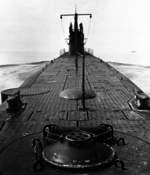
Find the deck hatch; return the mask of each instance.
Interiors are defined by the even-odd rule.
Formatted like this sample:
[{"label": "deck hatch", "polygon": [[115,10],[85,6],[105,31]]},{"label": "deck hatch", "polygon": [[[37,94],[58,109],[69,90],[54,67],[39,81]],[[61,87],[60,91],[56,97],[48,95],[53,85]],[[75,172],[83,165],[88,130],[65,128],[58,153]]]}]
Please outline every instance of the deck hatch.
[{"label": "deck hatch", "polygon": [[121,143],[125,144],[124,139],[122,138],[117,139],[114,137],[113,130],[112,126],[107,124],[102,124],[93,130],[89,131],[88,130],[74,129],[69,129],[65,130],[58,127],[57,125],[52,124],[44,126],[43,131],[43,143],[37,138],[33,140],[33,148],[36,159],[35,163],[33,166],[36,171],[36,164],[43,166],[39,163],[42,162],[42,158],[46,162],[52,165],[63,168],[76,169],[84,169],[96,167],[102,167],[115,165],[116,167],[119,164],[122,169],[124,169],[124,163],[117,157],[114,148],[111,146],[116,143],[118,144]]}]

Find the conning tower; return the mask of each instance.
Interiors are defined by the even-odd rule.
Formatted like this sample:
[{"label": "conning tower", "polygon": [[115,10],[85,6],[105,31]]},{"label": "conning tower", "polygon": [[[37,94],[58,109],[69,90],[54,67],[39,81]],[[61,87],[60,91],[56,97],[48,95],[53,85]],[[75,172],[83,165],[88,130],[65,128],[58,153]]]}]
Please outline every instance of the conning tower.
[{"label": "conning tower", "polygon": [[91,19],[92,15],[93,14],[78,14],[76,11],[76,9],[74,14],[66,14],[60,15],[61,20],[63,16],[74,16],[74,27],[72,23],[70,23],[69,30],[69,43],[68,41],[69,47],[69,53],[72,55],[76,55],[78,53],[83,54],[84,52],[84,36],[83,27],[83,23],[78,24],[78,16],[86,16],[84,15],[90,16]]},{"label": "conning tower", "polygon": [[69,31],[69,53],[72,55],[76,54],[76,52],[83,53],[84,51],[84,36],[83,29],[83,25],[81,22],[78,27],[78,15],[79,14],[75,13],[74,22],[74,29],[72,23],[70,24]]}]

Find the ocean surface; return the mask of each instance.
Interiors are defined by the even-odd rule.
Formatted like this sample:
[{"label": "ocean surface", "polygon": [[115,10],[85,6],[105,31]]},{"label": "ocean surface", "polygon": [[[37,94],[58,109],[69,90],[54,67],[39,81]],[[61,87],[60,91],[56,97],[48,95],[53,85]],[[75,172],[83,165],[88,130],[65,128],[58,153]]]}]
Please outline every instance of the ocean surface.
[{"label": "ocean surface", "polygon": [[[0,92],[5,89],[14,88],[18,87],[30,76],[43,67],[47,62],[39,62],[35,63],[22,64],[10,65],[1,65],[0,68]],[[0,97],[0,104],[1,102],[1,95]]]},{"label": "ocean surface", "polygon": [[47,61],[55,58],[59,56],[59,53],[47,52],[40,52],[20,51],[21,52],[17,51],[0,51],[0,65],[17,64],[21,64],[35,62],[46,61],[47,59]]},{"label": "ocean surface", "polygon": [[[27,78],[40,69],[46,64],[48,63],[46,62],[36,62],[34,63],[18,64],[0,65],[0,92],[5,89],[19,87]],[[109,62],[109,64],[118,70],[126,76],[138,86],[146,93],[150,96],[150,66],[144,66],[128,64],[118,63],[113,62]]]},{"label": "ocean surface", "polygon": [[112,66],[127,77],[133,82],[146,93],[146,94],[150,96],[150,66],[145,66],[129,64],[118,63],[112,62],[110,62],[108,63]]}]

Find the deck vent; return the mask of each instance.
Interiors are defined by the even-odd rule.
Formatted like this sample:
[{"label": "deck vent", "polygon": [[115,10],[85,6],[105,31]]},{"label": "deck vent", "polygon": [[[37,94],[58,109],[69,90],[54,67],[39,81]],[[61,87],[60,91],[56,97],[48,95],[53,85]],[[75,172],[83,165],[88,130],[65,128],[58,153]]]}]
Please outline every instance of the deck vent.
[{"label": "deck vent", "polygon": [[[81,89],[77,88],[74,88],[70,89],[66,89],[62,91],[61,91],[59,96],[62,98],[70,100],[81,100],[83,97],[83,93]],[[96,97],[96,95],[94,91],[92,90],[86,90],[84,95],[85,97],[85,99],[92,99]]]},{"label": "deck vent", "polygon": [[20,91],[18,88],[13,88],[11,89],[7,89],[1,92],[2,102],[2,104],[5,100],[6,101],[8,105],[7,112],[17,112],[24,108],[24,104],[25,105],[21,100],[21,96]]},{"label": "deck vent", "polygon": [[140,109],[150,109],[150,100],[148,96],[144,93],[142,92],[138,92],[135,97],[136,103],[137,108]]},{"label": "deck vent", "polygon": [[[112,127],[109,125],[102,124],[97,128],[93,131],[79,130],[67,130],[62,132],[56,125],[48,125],[44,127],[43,132],[43,143],[35,145],[34,148],[35,154],[39,154],[43,161],[44,161],[52,165],[63,168],[72,169],[79,169],[83,170],[89,168],[99,167],[103,167],[115,165],[117,167],[124,169],[124,163],[117,157],[114,149],[111,144],[115,144],[117,139],[114,138],[113,133]],[[43,162],[40,160],[36,160],[35,165],[34,163],[34,168],[36,171],[36,163]],[[38,145],[45,145],[39,148],[38,149]],[[37,151],[36,153],[35,149],[36,147]],[[32,142],[36,143],[34,140]],[[41,150],[40,152],[38,151]]]}]

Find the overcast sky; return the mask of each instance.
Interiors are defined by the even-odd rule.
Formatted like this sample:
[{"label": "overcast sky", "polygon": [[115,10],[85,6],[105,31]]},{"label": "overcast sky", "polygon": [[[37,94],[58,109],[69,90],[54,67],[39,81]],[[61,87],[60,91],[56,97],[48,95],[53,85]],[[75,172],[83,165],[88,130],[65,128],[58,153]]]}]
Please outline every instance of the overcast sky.
[{"label": "overcast sky", "polygon": [[[133,63],[150,65],[150,0],[0,0],[0,51],[35,51],[58,52],[58,50],[64,47],[65,43],[64,38],[67,37],[68,26],[71,19],[65,18],[63,20],[63,25],[65,32],[63,34],[59,15],[63,13],[73,13],[74,11],[75,4],[77,5],[78,13],[92,13],[93,17],[91,23],[91,28],[89,38],[86,47],[93,48],[96,55],[99,56],[104,56],[112,59],[118,55],[117,61],[123,61],[126,59],[124,55],[129,55],[130,60],[128,61]],[[87,37],[88,30],[89,18],[84,18],[85,28],[85,37]],[[136,53],[132,53],[132,51],[136,51]]]}]

